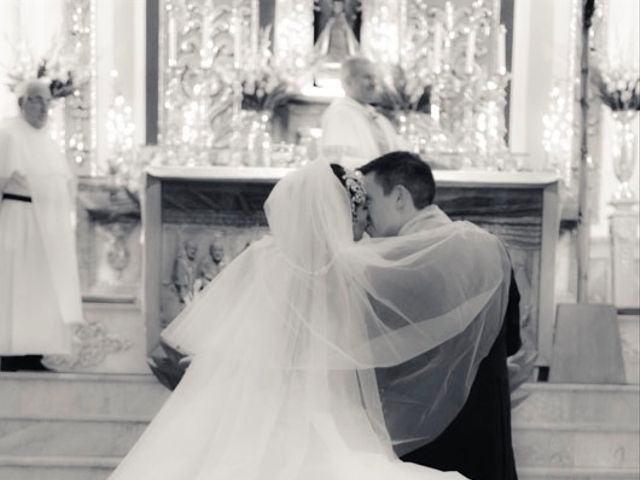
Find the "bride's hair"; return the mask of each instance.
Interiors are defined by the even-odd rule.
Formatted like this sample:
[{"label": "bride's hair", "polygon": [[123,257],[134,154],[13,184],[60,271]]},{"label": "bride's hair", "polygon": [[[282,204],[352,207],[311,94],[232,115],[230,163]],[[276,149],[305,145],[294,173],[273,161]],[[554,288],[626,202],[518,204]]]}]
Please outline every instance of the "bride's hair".
[{"label": "bride's hair", "polygon": [[346,169],[339,164],[331,163],[330,166],[334,174],[339,180],[349,194],[352,214],[355,214],[357,207],[365,203],[366,201],[366,193],[357,172]]}]

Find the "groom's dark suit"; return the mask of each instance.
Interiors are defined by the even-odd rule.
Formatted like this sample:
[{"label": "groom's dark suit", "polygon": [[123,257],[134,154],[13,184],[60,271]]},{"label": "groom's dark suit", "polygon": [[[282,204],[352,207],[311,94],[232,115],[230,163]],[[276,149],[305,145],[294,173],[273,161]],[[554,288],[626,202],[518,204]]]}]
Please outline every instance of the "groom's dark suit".
[{"label": "groom's dark suit", "polygon": [[443,470],[456,470],[472,480],[517,480],[512,444],[510,395],[509,382],[506,359],[520,348],[519,293],[512,274],[509,294],[509,301],[501,331],[490,351],[480,365],[465,405],[453,421],[434,441],[403,456],[402,460]]},{"label": "groom's dark suit", "polygon": [[[486,357],[480,363],[468,396],[461,410],[441,434],[428,444],[401,456],[402,460],[447,471],[457,471],[472,480],[517,480],[512,443],[510,394],[507,357],[517,352],[521,346],[519,304],[520,297],[512,271],[510,282],[508,303],[500,332]],[[433,206],[423,209],[419,215],[402,228],[400,235],[433,228],[452,221],[440,210]],[[399,366],[376,370],[383,406],[390,397],[384,391],[386,387],[393,384],[396,373],[403,375],[422,363],[430,361],[430,352]],[[388,420],[393,414],[390,410],[407,407],[400,404],[389,403],[385,416]],[[447,348],[446,344],[440,348]]]}]

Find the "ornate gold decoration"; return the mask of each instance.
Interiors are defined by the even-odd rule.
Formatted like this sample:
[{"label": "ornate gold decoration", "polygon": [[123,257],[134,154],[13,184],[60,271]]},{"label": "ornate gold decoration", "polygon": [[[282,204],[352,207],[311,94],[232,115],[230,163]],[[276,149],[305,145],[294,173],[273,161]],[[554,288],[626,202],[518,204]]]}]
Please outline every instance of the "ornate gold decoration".
[{"label": "ornate gold decoration", "polygon": [[308,67],[313,49],[313,0],[279,0],[276,6],[274,32],[274,54],[275,66],[281,69],[295,74],[302,72]]},{"label": "ornate gold decoration", "polygon": [[68,158],[82,169],[88,170],[92,163],[96,144],[95,109],[96,102],[95,95],[95,50],[96,46],[95,37],[95,0],[66,0],[63,33],[64,46],[62,51],[62,55],[72,59],[74,66],[75,83],[78,85],[73,94],[65,98],[64,117],[64,146]]},{"label": "ornate gold decoration", "polygon": [[258,3],[254,0],[241,0],[230,2],[213,2],[205,0],[190,0],[186,2],[174,0],[161,1],[160,69],[160,99],[159,118],[160,142],[166,149],[166,163],[196,165],[215,163],[216,150],[227,148],[233,127],[234,107],[237,108],[237,91],[234,87],[234,70],[257,59],[257,41]]},{"label": "ornate gold decoration", "polygon": [[131,347],[131,343],[127,340],[121,339],[119,335],[109,333],[104,325],[98,321],[90,321],[85,324],[75,327],[72,348],[72,353],[69,355],[47,355],[43,360],[44,365],[54,370],[63,370],[94,367],[101,364],[107,356],[116,353],[127,350]]}]

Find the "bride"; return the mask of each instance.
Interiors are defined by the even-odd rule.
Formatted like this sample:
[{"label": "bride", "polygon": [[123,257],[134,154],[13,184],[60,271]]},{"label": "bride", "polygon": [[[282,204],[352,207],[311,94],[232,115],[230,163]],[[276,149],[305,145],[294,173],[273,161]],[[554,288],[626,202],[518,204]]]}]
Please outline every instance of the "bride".
[{"label": "bride", "polygon": [[[406,237],[354,242],[353,235],[360,236],[366,195],[356,175],[318,160],[286,176],[275,187],[264,205],[271,233],[238,256],[162,334],[165,341],[194,358],[179,386],[110,479],[116,480],[431,480],[464,478],[456,472],[447,473],[399,461],[394,451],[434,438],[463,405],[478,365],[494,341],[506,305],[508,262],[504,249],[490,236],[465,221]],[[398,365],[426,352],[434,352],[428,366],[442,382],[429,392],[431,408],[409,425],[395,424],[380,399],[374,368]],[[471,258],[462,245],[471,239],[487,251],[483,259]],[[484,269],[482,278],[472,286],[460,275],[464,268]],[[440,260],[443,250],[459,248],[457,266]],[[425,392],[402,392],[408,402]],[[452,338],[456,340],[454,349],[437,348]],[[461,276],[451,289],[451,278]]]}]

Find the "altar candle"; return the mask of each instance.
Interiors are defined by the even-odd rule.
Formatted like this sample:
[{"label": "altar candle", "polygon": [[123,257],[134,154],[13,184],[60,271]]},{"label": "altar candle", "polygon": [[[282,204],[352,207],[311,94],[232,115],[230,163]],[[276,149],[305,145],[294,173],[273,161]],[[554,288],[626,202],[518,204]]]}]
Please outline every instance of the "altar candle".
[{"label": "altar candle", "polygon": [[444,66],[451,66],[451,47],[452,45],[450,33],[446,32],[444,34],[443,57],[442,62]]},{"label": "altar candle", "polygon": [[440,109],[439,105],[435,104],[432,104],[430,108],[430,116],[434,123],[439,124],[440,120]]},{"label": "altar candle", "polygon": [[175,18],[169,18],[168,23],[167,47],[168,55],[168,61],[170,66],[175,66],[177,62],[177,44],[178,40],[177,35],[177,27]]},{"label": "altar candle", "polygon": [[442,25],[440,22],[436,22],[435,26],[433,46],[433,64],[432,68],[434,72],[439,73],[441,69],[442,51],[442,38],[443,34]]},{"label": "altar candle", "polygon": [[252,57],[251,59],[253,68],[257,68],[258,63],[259,59],[258,44],[258,40],[260,27],[259,22],[259,5],[258,0],[252,0],[251,5],[251,53]]},{"label": "altar candle", "polygon": [[202,32],[202,49],[205,50],[208,48],[208,43],[211,39],[211,24],[209,16],[205,16],[202,21],[202,26],[201,24]]},{"label": "altar candle", "polygon": [[447,1],[445,4],[445,14],[446,22],[447,34],[449,34],[453,31],[454,25],[454,8],[451,2]]},{"label": "altar candle", "polygon": [[211,34],[209,18],[208,15],[204,15],[202,20],[201,27],[202,38],[201,43],[200,54],[201,66],[204,68],[211,66],[212,60],[211,56],[211,52],[209,48],[209,43]]},{"label": "altar candle", "polygon": [[234,7],[232,17],[233,32],[234,42],[234,67],[239,70],[241,63],[241,41],[242,33],[241,22],[238,10]]},{"label": "altar candle", "polygon": [[497,44],[496,45],[496,73],[503,76],[506,72],[506,66],[505,62],[506,54],[506,28],[504,25],[500,25],[497,32],[496,39]]},{"label": "altar candle", "polygon": [[476,33],[475,29],[472,29],[469,34],[466,52],[465,72],[469,74],[473,73],[475,56]]}]

